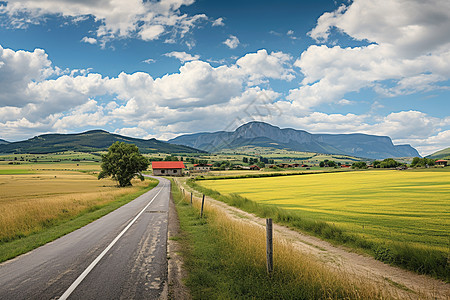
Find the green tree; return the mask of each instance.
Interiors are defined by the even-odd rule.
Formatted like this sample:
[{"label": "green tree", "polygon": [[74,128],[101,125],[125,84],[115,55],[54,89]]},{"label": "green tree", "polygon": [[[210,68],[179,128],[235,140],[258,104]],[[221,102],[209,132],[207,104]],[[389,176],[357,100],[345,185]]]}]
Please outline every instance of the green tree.
[{"label": "green tree", "polygon": [[387,158],[389,159],[384,159],[380,164],[381,168],[395,168],[401,165],[403,165],[402,164],[391,158]]},{"label": "green tree", "polygon": [[367,165],[366,162],[356,162],[352,164],[352,168],[361,169],[367,169]]},{"label": "green tree", "polygon": [[165,161],[178,161],[178,157],[177,156],[169,155],[170,156],[166,156],[164,160]]},{"label": "green tree", "polygon": [[131,181],[136,175],[140,180],[145,180],[141,172],[147,169],[149,165],[148,159],[141,155],[137,146],[133,144],[127,144],[123,142],[114,142],[109,148],[107,154],[102,155],[102,162],[101,166],[102,170],[98,176],[98,180],[104,178],[111,176],[114,180],[118,181],[120,187],[131,186]]},{"label": "green tree", "polygon": [[243,157],[243,163],[248,163],[248,158],[247,157]]}]

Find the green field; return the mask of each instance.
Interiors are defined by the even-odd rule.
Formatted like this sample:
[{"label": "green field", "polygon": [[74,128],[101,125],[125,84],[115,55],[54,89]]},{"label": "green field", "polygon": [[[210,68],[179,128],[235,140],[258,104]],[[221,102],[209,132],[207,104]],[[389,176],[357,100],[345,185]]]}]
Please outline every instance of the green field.
[{"label": "green field", "polygon": [[235,193],[262,204],[298,211],[301,216],[308,218],[327,222],[374,243],[396,242],[405,243],[415,248],[430,249],[448,253],[450,220],[450,169],[439,169],[427,171],[396,171],[392,170],[305,175],[281,177],[199,181],[200,185],[224,194]]}]

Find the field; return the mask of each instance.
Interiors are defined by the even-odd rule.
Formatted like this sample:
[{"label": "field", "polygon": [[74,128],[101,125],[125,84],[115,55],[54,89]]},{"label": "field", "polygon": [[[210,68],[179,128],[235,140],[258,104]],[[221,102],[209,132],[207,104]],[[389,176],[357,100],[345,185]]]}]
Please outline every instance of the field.
[{"label": "field", "polygon": [[136,181],[131,188],[119,189],[114,181],[108,179],[98,180],[94,173],[99,169],[99,164],[86,162],[82,163],[32,164],[10,165],[3,162],[0,165],[0,245],[39,232],[85,213],[97,210],[109,204],[126,195],[138,192],[148,185],[149,181],[144,182]]},{"label": "field", "polygon": [[224,194],[237,194],[259,203],[298,212],[302,217],[326,222],[369,241],[379,244],[392,242],[403,243],[415,248],[448,253],[450,220],[449,212],[450,198],[450,169],[438,169],[434,171],[372,171],[306,175],[282,177],[198,181],[200,185]]}]

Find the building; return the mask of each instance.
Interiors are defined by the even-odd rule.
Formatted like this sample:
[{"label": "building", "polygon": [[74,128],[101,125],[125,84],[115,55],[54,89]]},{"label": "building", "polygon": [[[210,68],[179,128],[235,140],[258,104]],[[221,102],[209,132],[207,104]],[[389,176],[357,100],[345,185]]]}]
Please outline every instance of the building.
[{"label": "building", "polygon": [[251,171],[252,170],[260,170],[260,169],[257,165],[253,165],[249,167]]},{"label": "building", "polygon": [[152,163],[153,175],[160,176],[183,176],[183,169],[185,169],[184,163],[181,161],[155,161],[153,162]]},{"label": "building", "polygon": [[445,166],[443,167],[447,166],[448,162],[447,160],[438,160],[435,162],[436,165]]},{"label": "building", "polygon": [[212,164],[194,164],[194,171],[201,172],[209,172],[212,166]]}]

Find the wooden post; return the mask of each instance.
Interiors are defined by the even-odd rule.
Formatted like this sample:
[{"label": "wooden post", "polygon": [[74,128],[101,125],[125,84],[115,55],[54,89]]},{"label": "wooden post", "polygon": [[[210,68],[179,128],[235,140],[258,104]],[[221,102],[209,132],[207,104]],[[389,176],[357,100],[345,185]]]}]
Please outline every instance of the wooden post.
[{"label": "wooden post", "polygon": [[268,218],[267,220],[266,218],[266,247],[267,267],[267,271],[270,276],[273,271],[273,234],[272,219]]},{"label": "wooden post", "polygon": [[190,204],[192,205],[193,203],[193,192],[191,192]]},{"label": "wooden post", "polygon": [[203,194],[201,206],[201,219],[203,215],[203,211],[204,205],[205,195]]},{"label": "wooden post", "polygon": [[185,199],[185,191],[183,187],[183,199]]}]

